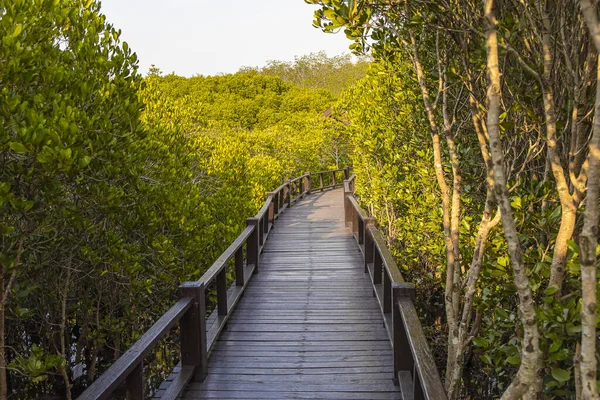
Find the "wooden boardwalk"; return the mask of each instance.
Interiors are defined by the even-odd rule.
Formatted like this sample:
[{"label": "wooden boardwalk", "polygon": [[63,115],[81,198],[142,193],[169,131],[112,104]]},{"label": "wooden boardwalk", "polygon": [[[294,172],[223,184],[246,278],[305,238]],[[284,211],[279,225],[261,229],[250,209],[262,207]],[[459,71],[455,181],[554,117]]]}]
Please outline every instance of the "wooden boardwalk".
[{"label": "wooden boardwalk", "polygon": [[265,244],[260,260],[260,273],[253,276],[210,355],[207,378],[201,383],[190,383],[182,395],[186,399],[305,399],[401,399],[399,388],[393,384],[393,361],[390,343],[369,275],[364,273],[363,257],[349,229],[345,227],[343,191],[338,189],[306,196],[279,217]]},{"label": "wooden boardwalk", "polygon": [[[416,292],[413,284],[405,282],[383,236],[377,229],[377,221],[362,209],[355,196],[356,176],[347,168],[309,173],[285,182],[267,196],[266,201],[255,217],[247,218],[247,226],[197,281],[181,283],[177,291],[178,299],[136,342],[79,396],[77,400],[107,400],[126,392],[128,400],[144,400],[148,384],[144,361],[156,348],[160,340],[179,325],[180,362],[156,391],[149,387],[155,399],[282,399],[299,398],[322,399],[374,399],[447,400],[445,392],[414,305]],[[216,293],[215,310],[207,311],[207,300]],[[232,283],[229,274],[230,265],[236,273]]]}]

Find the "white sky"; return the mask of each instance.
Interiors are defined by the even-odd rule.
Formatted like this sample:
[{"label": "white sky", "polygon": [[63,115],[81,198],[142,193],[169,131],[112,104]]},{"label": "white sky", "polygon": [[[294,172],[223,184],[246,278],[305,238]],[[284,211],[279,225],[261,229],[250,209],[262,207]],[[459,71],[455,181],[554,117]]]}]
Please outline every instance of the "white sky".
[{"label": "white sky", "polygon": [[145,75],[153,63],[165,73],[174,72],[179,75],[190,76],[197,74],[210,75],[235,72],[242,66],[264,66],[268,60],[292,61],[294,57],[324,50],[331,56],[349,52],[348,47],[351,43],[342,32],[335,34],[326,34],[312,26],[314,6],[306,4],[303,0],[102,0],[102,11],[116,28],[122,30],[121,40],[126,41],[137,54],[141,73]]}]

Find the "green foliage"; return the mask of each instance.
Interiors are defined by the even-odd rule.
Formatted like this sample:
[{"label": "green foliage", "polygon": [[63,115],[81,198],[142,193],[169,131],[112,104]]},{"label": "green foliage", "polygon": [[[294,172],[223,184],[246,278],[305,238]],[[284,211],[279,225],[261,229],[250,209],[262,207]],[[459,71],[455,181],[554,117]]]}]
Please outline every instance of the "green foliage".
[{"label": "green foliage", "polygon": [[369,60],[364,57],[358,59],[356,63],[353,63],[350,55],[343,55],[331,57],[327,57],[325,51],[304,56],[296,57],[293,62],[269,61],[267,66],[258,69],[254,68],[243,68],[242,71],[251,71],[255,70],[265,75],[270,75],[277,76],[301,88],[322,89],[326,89],[335,95],[339,95],[343,90],[351,86],[357,81],[365,76],[367,68],[369,64]]},{"label": "green foliage", "polygon": [[357,192],[363,205],[369,209],[387,233],[388,241],[394,244],[405,269],[410,270],[414,267],[422,268],[424,262],[430,263],[430,272],[434,271],[440,262],[439,255],[443,245],[437,221],[440,217],[430,151],[422,144],[429,139],[425,122],[418,103],[418,95],[411,86],[413,79],[404,73],[390,74],[381,65],[373,64],[367,77],[345,93],[335,110],[350,122],[349,129],[353,150],[351,156],[352,164],[358,178]]},{"label": "green foliage", "polygon": [[347,128],[353,150],[350,156],[353,169],[357,176],[357,193],[363,206],[375,217],[406,279],[416,284],[420,295],[417,306],[427,330],[431,345],[440,361],[444,358],[444,332],[435,323],[443,309],[443,295],[441,270],[444,264],[444,242],[440,224],[441,214],[431,152],[424,144],[430,140],[420,101],[409,66],[405,65],[396,72],[390,72],[382,64],[376,63],[370,67],[367,76],[343,94],[335,109],[337,115],[350,123]]},{"label": "green foliage", "polygon": [[[463,307],[466,284],[485,197],[487,171],[481,158],[476,127],[486,127],[486,48],[482,5],[468,2],[423,1],[401,2],[344,0],[304,0],[319,7],[315,13],[314,25],[326,32],[343,31],[352,42],[350,48],[357,54],[370,53],[378,66],[343,99],[342,112],[347,111],[352,143],[357,149],[351,157],[359,176],[368,177],[358,182],[363,204],[377,217],[401,260],[430,297],[420,315],[438,350],[443,350],[445,326],[443,304],[435,280],[428,281],[422,267],[428,265],[433,276],[444,274],[440,202],[427,196],[436,196],[428,139],[424,135],[428,128],[420,123],[422,117],[417,82],[407,71],[417,67],[411,63],[418,53],[432,107],[431,129],[441,136],[454,134],[461,171],[460,248],[461,279],[457,280],[460,299],[454,306]],[[508,174],[511,205],[517,225],[523,259],[533,296],[540,338],[543,398],[575,398],[575,350],[581,338],[581,266],[576,242],[582,230],[583,194],[578,195],[577,178],[585,161],[588,143],[593,122],[595,69],[584,72],[585,60],[595,58],[595,51],[576,2],[547,2],[535,9],[519,2],[495,4],[501,65],[502,112],[499,121],[505,167]],[[521,363],[523,332],[515,281],[501,224],[488,236],[479,280],[475,287],[473,312],[466,323],[477,327],[477,336],[465,352],[465,368],[456,397],[499,398],[514,378]],[[554,254],[564,211],[571,200],[577,212],[565,264],[566,275],[560,278],[561,288],[549,283]],[[550,156],[547,128],[556,117],[557,152]],[[452,188],[448,149],[442,146],[442,168]],[[564,171],[568,194],[560,205],[559,175],[554,168]],[[555,100],[552,119],[542,98],[544,88]],[[552,64],[545,76],[543,47],[551,53]],[[446,356],[438,356],[438,369],[446,369]],[[412,105],[414,122],[401,114]],[[468,111],[469,99],[465,93],[473,93],[473,108]],[[553,44],[542,43],[543,29],[548,29],[546,40]],[[449,107],[443,106],[445,92]],[[595,324],[600,328],[600,315]]]},{"label": "green foliage", "polygon": [[[0,0],[0,161],[0,299],[6,297],[3,319],[10,395],[25,398],[76,396],[123,352],[171,305],[179,282],[197,279],[244,228],[245,218],[253,215],[264,202],[265,192],[278,186],[282,180],[311,170],[340,166],[347,161],[348,144],[342,133],[344,125],[322,114],[333,105],[334,97],[329,87],[301,88],[278,77],[254,71],[216,77],[183,78],[173,75],[161,77],[157,68],[145,79],[137,74],[137,59],[126,43],[119,41],[120,32],[107,23],[96,0]],[[177,357],[169,337],[153,355],[151,380],[156,383],[170,371]],[[340,69],[355,67],[347,63]]]}]

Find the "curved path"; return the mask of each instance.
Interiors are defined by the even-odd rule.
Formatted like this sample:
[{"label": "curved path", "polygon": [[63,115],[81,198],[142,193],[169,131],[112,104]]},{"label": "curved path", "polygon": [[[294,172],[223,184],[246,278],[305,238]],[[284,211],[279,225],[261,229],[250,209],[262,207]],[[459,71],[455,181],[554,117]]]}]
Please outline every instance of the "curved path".
[{"label": "curved path", "polygon": [[399,389],[393,383],[393,364],[391,348],[378,304],[373,294],[369,274],[365,274],[362,255],[349,229],[344,226],[343,191],[333,190],[307,196],[280,216],[269,236],[260,259],[260,273],[254,276],[228,322],[228,329],[222,332],[209,360],[209,373],[204,383],[191,383],[184,392],[183,399],[288,399],[292,398],[327,399],[401,399]]}]

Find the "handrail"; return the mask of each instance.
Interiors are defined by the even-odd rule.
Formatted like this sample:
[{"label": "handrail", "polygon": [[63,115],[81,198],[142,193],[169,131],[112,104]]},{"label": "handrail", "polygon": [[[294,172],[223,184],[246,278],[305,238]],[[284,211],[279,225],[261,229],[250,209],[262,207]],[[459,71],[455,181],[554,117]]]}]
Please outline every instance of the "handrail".
[{"label": "handrail", "polygon": [[[143,369],[142,363],[145,355],[152,349],[153,345],[161,339],[179,320],[186,311],[192,307],[193,297],[186,297],[181,299],[166,313],[133,345],[103,374],[78,398],[81,399],[107,399],[118,386],[127,378],[127,391],[132,389]],[[135,374],[135,379],[129,378]]]},{"label": "handrail", "polygon": [[368,226],[370,237],[372,238],[377,251],[382,258],[383,265],[385,266],[387,272],[394,283],[404,283],[404,279],[391,254],[382,235],[376,227],[375,225],[370,225]]},{"label": "handrail", "polygon": [[245,243],[248,237],[252,234],[254,230],[254,226],[247,226],[245,229],[236,239],[219,257],[213,264],[203,275],[198,281],[201,282],[208,286],[217,276],[218,273],[225,267],[227,263],[235,254]]},{"label": "handrail", "polygon": [[[143,373],[143,359],[170,330],[179,322],[180,329],[181,369],[163,395],[162,399],[177,399],[190,381],[203,382],[208,372],[208,356],[220,333],[224,328],[231,313],[238,302],[253,274],[259,272],[259,259],[266,240],[279,215],[299,199],[311,193],[311,180],[313,176],[319,175],[320,186],[316,188],[322,190],[343,185],[336,180],[336,174],[344,173],[344,179],[348,179],[349,169],[347,168],[305,174],[285,182],[272,192],[267,193],[267,200],[255,216],[246,220],[246,228],[217,259],[198,281],[182,283],[178,289],[179,300],[137,341],[110,367],[78,397],[78,400],[101,400],[110,398],[124,381],[128,399],[140,400],[144,398],[144,387],[146,383]],[[207,319],[206,302],[207,288],[214,282],[216,283],[217,301],[216,308]],[[227,275],[227,265],[233,258],[235,262],[235,281],[228,288]],[[331,174],[331,185],[324,185],[323,176]]]},{"label": "handrail", "polygon": [[432,354],[429,348],[414,305],[415,293],[414,285],[405,282],[400,271],[389,250],[383,236],[376,227],[376,219],[369,216],[361,207],[354,195],[355,189],[356,175],[353,174],[344,181],[344,198],[345,222],[350,228],[364,257],[364,271],[370,275],[374,294],[378,301],[388,335],[393,348],[394,370],[394,382],[400,386],[403,398],[419,400],[443,400],[447,398]]}]

